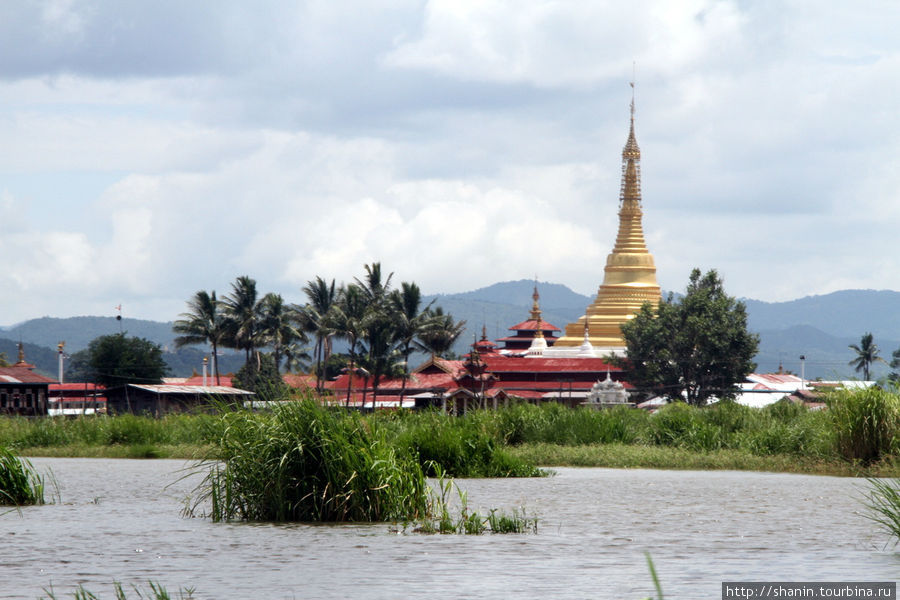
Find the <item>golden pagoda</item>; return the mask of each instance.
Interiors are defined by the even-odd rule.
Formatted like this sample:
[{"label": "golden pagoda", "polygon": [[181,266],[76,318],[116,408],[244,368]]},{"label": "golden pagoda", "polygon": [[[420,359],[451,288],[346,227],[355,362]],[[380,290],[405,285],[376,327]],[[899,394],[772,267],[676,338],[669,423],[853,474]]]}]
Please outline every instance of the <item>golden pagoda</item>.
[{"label": "golden pagoda", "polygon": [[634,97],[630,107],[631,121],[628,139],[622,153],[623,166],[619,205],[619,228],[614,248],[607,258],[603,282],[593,303],[588,306],[585,314],[578,321],[567,325],[564,336],[557,340],[553,349],[579,346],[589,341],[597,353],[613,352],[626,346],[619,327],[635,315],[646,301],[656,306],[661,298],[653,257],[646,248],[642,226],[640,175],[640,151],[634,134]]}]

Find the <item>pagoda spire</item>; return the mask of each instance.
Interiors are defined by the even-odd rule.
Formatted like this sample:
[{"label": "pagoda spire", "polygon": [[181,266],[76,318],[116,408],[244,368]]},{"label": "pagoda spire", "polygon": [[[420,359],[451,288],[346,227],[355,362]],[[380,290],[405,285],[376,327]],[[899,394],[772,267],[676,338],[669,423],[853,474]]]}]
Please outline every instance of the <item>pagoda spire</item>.
[{"label": "pagoda spire", "polygon": [[535,280],[534,290],[532,296],[533,300],[533,304],[530,316],[532,320],[536,321],[536,330],[535,337],[543,338],[542,316],[542,312],[539,305],[539,295],[537,287],[537,281]]},{"label": "pagoda spire", "polygon": [[631,81],[632,97],[629,109],[630,115],[629,132],[622,154],[622,174],[619,198],[619,226],[613,250],[608,256],[604,272],[604,278],[594,301],[578,321],[567,325],[565,335],[555,343],[554,349],[591,344],[596,352],[620,352],[625,346],[620,327],[637,313],[646,301],[656,305],[661,298],[653,256],[647,250],[642,226],[641,153],[635,134],[635,115],[634,82]]}]

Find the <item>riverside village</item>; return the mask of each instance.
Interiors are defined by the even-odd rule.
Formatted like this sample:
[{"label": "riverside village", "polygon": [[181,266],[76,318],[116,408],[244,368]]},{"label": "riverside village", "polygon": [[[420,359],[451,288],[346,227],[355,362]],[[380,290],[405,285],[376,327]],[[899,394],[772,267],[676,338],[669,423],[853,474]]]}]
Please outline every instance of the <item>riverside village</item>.
[{"label": "riverside village", "polygon": [[[621,163],[617,234],[603,269],[587,264],[599,281],[596,296],[572,322],[550,323],[542,306],[542,285],[533,281],[530,305],[503,335],[489,340],[487,323],[468,323],[473,339],[461,340],[467,324],[375,261],[350,283],[317,276],[308,282],[298,303],[258,291],[251,276],[239,276],[226,294],[199,289],[171,325],[175,347],[191,356],[191,376],[171,377],[160,344],[126,331],[120,315],[101,320],[113,328],[70,355],[60,334],[55,350],[56,370],[35,365],[39,347],[18,341],[14,355],[0,354],[0,506],[0,598],[435,598],[586,598],[867,597],[896,598],[896,576],[900,569],[900,400],[893,378],[872,378],[870,368],[881,359],[869,333],[851,351],[860,379],[806,377],[803,355],[799,371],[756,372],[759,335],[749,330],[745,304],[726,294],[718,272],[694,270],[683,293],[663,296],[644,233],[641,165],[633,95]],[[597,202],[616,207],[615,196]]]}]

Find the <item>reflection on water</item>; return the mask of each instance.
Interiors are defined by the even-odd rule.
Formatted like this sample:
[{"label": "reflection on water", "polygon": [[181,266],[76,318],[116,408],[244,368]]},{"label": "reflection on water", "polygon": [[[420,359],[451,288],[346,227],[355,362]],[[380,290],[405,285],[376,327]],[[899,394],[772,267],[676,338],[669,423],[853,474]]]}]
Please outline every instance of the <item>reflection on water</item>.
[{"label": "reflection on water", "polygon": [[32,459],[38,470],[52,469],[59,484],[62,504],[33,507],[0,516],[0,598],[37,598],[51,583],[59,597],[68,596],[78,584],[109,598],[112,580],[143,585],[154,579],[169,588],[195,587],[195,598],[367,598],[378,599],[411,598],[617,598],[638,600],[653,593],[643,553],[651,552],[667,598],[719,598],[722,580],[838,581],[895,580],[900,569],[900,554],[883,547],[889,539],[862,515],[858,500],[866,482],[842,478],[752,473],[590,469],[558,469],[556,477],[512,480],[460,480],[472,508],[524,508],[540,518],[538,535],[431,536],[393,533],[388,525],[216,524],[179,516],[193,482],[181,479],[183,462],[92,459]]}]

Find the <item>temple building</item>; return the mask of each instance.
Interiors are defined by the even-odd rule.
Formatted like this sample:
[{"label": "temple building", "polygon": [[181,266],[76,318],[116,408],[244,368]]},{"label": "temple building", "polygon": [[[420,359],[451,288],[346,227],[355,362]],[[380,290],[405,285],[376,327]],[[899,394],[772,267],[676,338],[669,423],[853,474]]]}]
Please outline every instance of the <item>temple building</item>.
[{"label": "temple building", "polygon": [[57,381],[34,372],[35,365],[25,361],[24,345],[20,342],[18,346],[18,360],[14,365],[7,367],[0,367],[0,414],[26,416],[45,416],[48,411],[48,387]]},{"label": "temple building", "polygon": [[661,298],[653,256],[647,251],[642,226],[642,216],[640,164],[640,150],[634,133],[634,101],[632,98],[630,131],[622,155],[622,175],[619,204],[619,226],[614,248],[607,258],[604,277],[595,300],[588,306],[584,315],[577,321],[566,326],[564,335],[541,355],[574,357],[584,353],[589,345],[595,356],[624,353],[625,345],[620,326],[634,316],[646,301],[657,306]]},{"label": "temple building", "polygon": [[[560,329],[542,319],[542,314],[539,303],[539,294],[535,283],[533,295],[533,305],[528,319],[509,328],[515,334],[495,340],[504,345],[498,350],[501,354],[524,355],[531,350],[533,356],[537,351],[553,346],[557,340],[556,334]],[[483,331],[482,339],[486,338]]]}]

